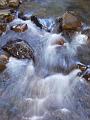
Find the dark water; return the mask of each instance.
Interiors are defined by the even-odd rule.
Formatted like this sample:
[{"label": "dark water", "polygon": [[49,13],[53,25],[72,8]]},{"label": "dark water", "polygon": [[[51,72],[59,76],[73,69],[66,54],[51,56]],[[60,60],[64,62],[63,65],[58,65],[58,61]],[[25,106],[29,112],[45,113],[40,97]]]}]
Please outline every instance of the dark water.
[{"label": "dark water", "polygon": [[[36,63],[35,66],[31,60],[19,60],[15,58],[10,57],[7,67],[4,72],[0,73],[0,120],[90,120],[90,83],[86,82],[83,78],[76,76],[81,70],[75,69],[66,74],[62,71],[62,68],[66,71],[70,67],[78,62],[81,62],[90,65],[90,45],[87,45],[87,37],[79,32],[75,34],[75,35],[71,42],[65,39],[65,46],[52,45],[52,42],[63,37],[59,34],[49,33],[43,30],[41,30],[29,20],[24,21],[19,19],[15,19],[9,26],[13,25],[20,23],[27,23],[28,27],[27,31],[23,33],[16,33],[10,30],[4,35],[0,39],[0,46],[2,46],[11,39],[23,39],[31,45],[35,52]],[[89,7],[90,1],[84,0],[73,0],[75,1],[69,0],[41,0],[26,0],[21,7],[21,10],[35,14],[36,14],[40,17],[49,18],[51,19],[41,19],[41,22],[47,23],[48,20],[49,28],[52,23],[52,18],[63,14],[67,9],[73,10],[78,10],[85,19],[89,20]]]}]

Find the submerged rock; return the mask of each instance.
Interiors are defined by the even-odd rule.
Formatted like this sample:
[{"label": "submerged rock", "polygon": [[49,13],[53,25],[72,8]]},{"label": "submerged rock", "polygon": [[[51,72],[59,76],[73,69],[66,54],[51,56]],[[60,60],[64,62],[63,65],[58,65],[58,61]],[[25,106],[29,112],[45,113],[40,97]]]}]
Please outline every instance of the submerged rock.
[{"label": "submerged rock", "polygon": [[10,54],[10,55],[19,59],[33,59],[34,62],[34,52],[31,46],[25,41],[19,39],[17,40],[13,40],[15,41],[10,40],[9,43],[8,41],[6,45],[2,47],[3,50]]},{"label": "submerged rock", "polygon": [[28,28],[27,24],[19,24],[15,26],[10,27],[12,28],[10,29],[16,32],[25,32]]},{"label": "submerged rock", "polygon": [[1,23],[0,24],[0,35],[2,35],[5,31],[6,33],[7,24]]},{"label": "submerged rock", "polygon": [[56,41],[52,41],[51,45],[64,45],[65,41],[63,38],[58,39],[54,40]]},{"label": "submerged rock", "polygon": [[0,72],[1,72],[6,68],[6,64],[7,64],[9,59],[8,56],[4,55],[0,55]]}]

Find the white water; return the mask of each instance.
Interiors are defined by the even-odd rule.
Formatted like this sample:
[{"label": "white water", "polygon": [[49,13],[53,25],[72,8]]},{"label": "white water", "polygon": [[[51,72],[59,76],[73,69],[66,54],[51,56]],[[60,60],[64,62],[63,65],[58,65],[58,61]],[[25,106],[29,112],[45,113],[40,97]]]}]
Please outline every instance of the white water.
[{"label": "white water", "polygon": [[[30,21],[26,21],[24,22],[28,24],[29,28],[29,29],[24,35],[20,33],[21,34],[18,34],[19,37],[22,36],[33,46],[34,44],[34,49],[36,46],[35,52],[36,50],[36,55],[38,55],[37,65],[34,65],[32,61],[24,60],[18,60],[14,58],[11,57],[8,64],[7,63],[7,68],[5,72],[7,72],[9,76],[10,83],[7,87],[2,94],[1,99],[6,101],[10,105],[9,110],[11,110],[15,107],[17,111],[20,111],[15,115],[12,117],[13,116],[9,116],[9,120],[54,120],[59,119],[61,117],[62,118],[62,115],[66,117],[62,119],[64,120],[72,120],[72,117],[68,118],[70,114],[76,115],[75,120],[83,120],[88,120],[90,119],[84,117],[84,112],[81,106],[77,109],[81,110],[79,111],[79,115],[74,112],[76,112],[77,101],[74,100],[74,97],[73,92],[77,91],[78,92],[76,88],[75,88],[80,81],[80,84],[84,84],[83,80],[81,78],[77,77],[77,74],[81,71],[77,69],[76,69],[72,71],[67,75],[62,74],[64,73],[58,73],[54,71],[54,68],[57,67],[65,69],[65,70],[68,69],[78,61],[77,54],[77,48],[82,46],[83,45],[87,44],[87,36],[83,35],[80,33],[76,33],[71,43],[69,43],[64,37],[63,39],[65,40],[65,44],[63,46],[59,45],[52,45],[52,42],[62,38],[61,34],[57,35],[57,34],[48,33],[42,30],[41,32],[39,28],[38,28]],[[56,113],[51,114],[53,113],[51,112],[57,112],[57,110],[59,110],[61,116],[58,116],[59,118],[53,118],[49,116],[51,116]],[[39,46],[35,43],[36,39],[38,43],[44,43],[43,45]],[[17,20],[13,22],[15,23],[13,24],[22,22],[24,21]],[[1,115],[2,120],[3,120],[3,116]],[[79,119],[78,116],[81,118]],[[81,105],[81,103],[78,104]],[[19,116],[20,118],[17,117]],[[48,116],[50,117],[49,119]]]}]

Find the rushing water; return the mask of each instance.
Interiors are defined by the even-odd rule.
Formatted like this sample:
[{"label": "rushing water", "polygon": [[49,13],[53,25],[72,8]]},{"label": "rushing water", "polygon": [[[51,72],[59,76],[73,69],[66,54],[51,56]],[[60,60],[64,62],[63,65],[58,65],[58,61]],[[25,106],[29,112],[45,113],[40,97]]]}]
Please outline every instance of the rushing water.
[{"label": "rushing water", "polygon": [[[55,34],[46,32],[43,30],[41,30],[33,24],[30,20],[24,21],[19,19],[15,19],[10,25],[21,23],[27,23],[27,24],[29,28],[25,33],[16,33],[12,31],[8,31],[5,35],[0,38],[0,45],[3,46],[9,39],[18,38],[26,40],[33,48],[35,52],[36,63],[34,66],[33,61],[27,60],[19,60],[15,58],[11,57],[10,56],[9,62],[7,65],[7,67],[3,73],[0,73],[0,120],[90,120],[90,84],[83,80],[83,78],[77,76],[77,74],[81,71],[77,69],[75,69],[71,70],[72,66],[73,66],[78,62],[89,64],[90,58],[90,56],[86,54],[88,50],[89,51],[90,51],[90,47],[87,43],[87,36],[82,34],[78,32],[76,33],[71,42],[70,42],[66,39],[60,34]],[[52,18],[48,19],[40,19],[43,24],[47,24],[51,29],[53,22]],[[63,46],[57,45],[52,45],[53,42],[62,38],[65,40],[65,44]],[[38,4],[43,6],[51,5],[55,3],[55,1],[45,1],[43,0]],[[71,1],[69,0],[64,4],[64,2],[57,0],[56,3],[60,2],[64,7],[68,1],[69,2]],[[77,55],[82,53],[82,57],[86,55],[86,59],[81,57]],[[39,1],[37,0],[33,1],[37,3]],[[77,51],[79,47],[80,51]],[[48,25],[47,23],[48,20]]]}]

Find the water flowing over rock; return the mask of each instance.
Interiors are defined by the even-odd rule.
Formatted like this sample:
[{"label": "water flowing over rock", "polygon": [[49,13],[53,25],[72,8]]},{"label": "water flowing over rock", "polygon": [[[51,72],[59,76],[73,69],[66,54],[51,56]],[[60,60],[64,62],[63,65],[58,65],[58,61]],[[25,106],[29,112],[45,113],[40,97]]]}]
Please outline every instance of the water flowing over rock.
[{"label": "water flowing over rock", "polygon": [[28,44],[26,44],[28,43],[22,40],[19,39],[17,40],[7,42],[7,44],[6,45],[2,47],[2,49],[10,54],[10,55],[19,59],[33,59],[34,61],[34,52],[30,45]]},{"label": "water flowing over rock", "polygon": [[15,26],[10,27],[12,28],[10,29],[16,32],[25,32],[28,28],[27,24],[19,24]]}]

